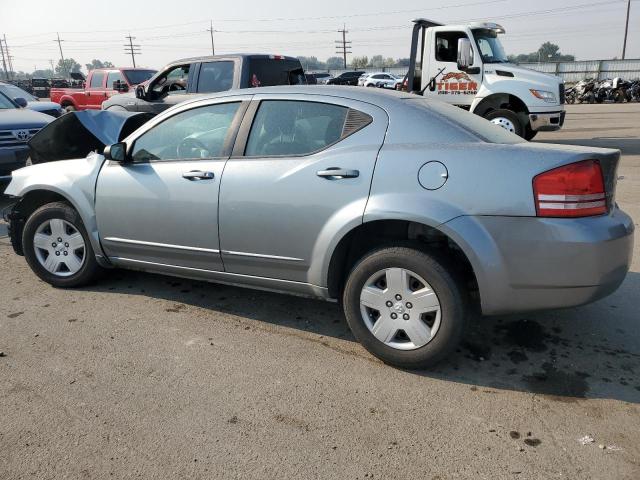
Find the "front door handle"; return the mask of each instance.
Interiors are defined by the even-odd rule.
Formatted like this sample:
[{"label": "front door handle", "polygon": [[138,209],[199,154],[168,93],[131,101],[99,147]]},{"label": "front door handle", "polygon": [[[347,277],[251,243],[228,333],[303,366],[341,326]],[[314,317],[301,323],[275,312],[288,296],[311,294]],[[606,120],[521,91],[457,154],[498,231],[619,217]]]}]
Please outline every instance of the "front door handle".
[{"label": "front door handle", "polygon": [[193,170],[195,171],[184,172],[182,175],[183,178],[190,180],[210,180],[214,179],[214,173],[207,171],[203,171]]},{"label": "front door handle", "polygon": [[336,167],[330,167],[329,169],[317,171],[317,176],[329,179],[334,179],[355,178],[359,177],[359,170],[354,170],[344,169]]}]

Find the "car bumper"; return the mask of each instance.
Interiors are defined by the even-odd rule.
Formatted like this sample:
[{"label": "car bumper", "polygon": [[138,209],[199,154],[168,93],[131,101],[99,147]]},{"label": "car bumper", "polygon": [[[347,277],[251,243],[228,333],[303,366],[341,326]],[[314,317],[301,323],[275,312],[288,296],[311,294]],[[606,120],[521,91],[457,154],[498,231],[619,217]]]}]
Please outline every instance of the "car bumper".
[{"label": "car bumper", "polygon": [[634,223],[627,214],[616,208],[614,212],[606,216],[571,219],[524,217],[459,217],[445,224],[443,230],[450,234],[467,255],[472,264],[478,283],[483,314],[502,314],[577,306],[595,301],[614,292],[624,280],[631,264],[633,249]]},{"label": "car bumper", "polygon": [[560,111],[556,112],[532,113],[529,116],[530,124],[533,131],[555,131],[561,129],[564,123],[566,112],[564,111]]},{"label": "car bumper", "polygon": [[7,176],[14,170],[24,167],[29,154],[29,147],[26,145],[20,147],[0,148],[0,176]]}]

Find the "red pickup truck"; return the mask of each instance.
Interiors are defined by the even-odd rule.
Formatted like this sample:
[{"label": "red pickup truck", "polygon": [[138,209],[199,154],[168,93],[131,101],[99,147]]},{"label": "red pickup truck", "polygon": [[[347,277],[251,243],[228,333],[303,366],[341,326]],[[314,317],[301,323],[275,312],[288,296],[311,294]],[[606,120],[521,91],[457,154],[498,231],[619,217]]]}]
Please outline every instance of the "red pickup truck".
[{"label": "red pickup truck", "polygon": [[156,72],[155,70],[140,68],[104,68],[90,71],[85,82],[85,88],[81,89],[75,88],[51,88],[50,95],[51,101],[59,104],[68,111],[92,109],[99,110],[103,101],[116,94],[126,92],[151,78]]}]

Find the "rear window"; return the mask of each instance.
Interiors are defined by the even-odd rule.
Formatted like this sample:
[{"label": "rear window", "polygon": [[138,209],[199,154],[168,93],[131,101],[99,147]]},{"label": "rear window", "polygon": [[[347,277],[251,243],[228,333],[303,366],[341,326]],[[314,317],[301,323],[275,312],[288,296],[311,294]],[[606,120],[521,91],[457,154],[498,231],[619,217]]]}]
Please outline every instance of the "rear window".
[{"label": "rear window", "polygon": [[306,83],[303,70],[299,61],[293,60],[282,60],[267,58],[251,58],[249,61],[249,74],[248,87],[261,87],[283,85],[297,85]]},{"label": "rear window", "polygon": [[490,143],[507,144],[515,144],[525,142],[522,138],[504,129],[477,115],[471,113],[461,108],[438,101],[428,101],[422,98],[418,97],[405,100],[410,102],[415,106],[419,106],[431,111],[441,116],[460,127],[464,130],[477,136]]}]

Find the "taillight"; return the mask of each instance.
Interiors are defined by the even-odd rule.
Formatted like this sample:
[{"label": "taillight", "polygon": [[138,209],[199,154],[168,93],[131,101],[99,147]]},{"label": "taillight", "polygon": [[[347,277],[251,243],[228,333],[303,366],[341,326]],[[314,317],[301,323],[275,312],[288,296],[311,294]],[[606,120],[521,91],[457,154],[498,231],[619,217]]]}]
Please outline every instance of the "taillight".
[{"label": "taillight", "polygon": [[538,175],[533,179],[533,186],[537,215],[541,217],[580,217],[601,215],[607,213],[606,196],[602,171],[600,164],[597,160],[586,160],[557,168]]}]

